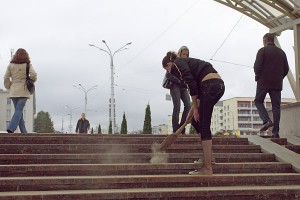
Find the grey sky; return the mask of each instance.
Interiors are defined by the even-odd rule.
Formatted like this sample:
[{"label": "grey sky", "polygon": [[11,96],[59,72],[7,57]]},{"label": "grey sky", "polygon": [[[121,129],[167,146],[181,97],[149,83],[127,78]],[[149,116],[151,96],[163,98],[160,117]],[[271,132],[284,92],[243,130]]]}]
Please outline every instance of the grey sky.
[{"label": "grey sky", "polygon": [[[164,100],[168,90],[162,88],[161,83],[165,72],[161,65],[161,61],[166,52],[170,50],[176,51],[183,45],[190,47],[190,56],[211,62],[223,77],[226,85],[226,91],[223,99],[239,96],[254,96],[255,92],[254,74],[252,67],[258,49],[262,47],[262,37],[269,29],[244,15],[221,49],[217,50],[242,15],[236,11],[222,5],[212,0],[126,0],[112,0],[108,1],[100,0],[53,0],[49,1],[29,0],[10,0],[1,2],[0,11],[0,72],[3,76],[10,59],[10,49],[25,48],[30,54],[32,63],[38,74],[38,82],[36,83],[37,111],[43,110],[49,112],[57,130],[61,128],[61,116],[68,113],[65,105],[75,108],[73,116],[73,127],[84,108],[84,93],[71,85],[80,83],[87,89],[95,85],[99,86],[97,90],[89,92],[87,117],[95,127],[99,122],[104,129],[108,127],[108,100],[110,96],[110,80],[109,55],[87,45],[91,43],[104,49],[103,38],[114,51],[128,42],[132,42],[128,50],[117,53],[114,59],[115,69],[115,89],[117,124],[121,124],[123,112],[126,113],[128,127],[129,131],[142,129],[146,105],[150,103],[152,115],[152,125],[167,123],[167,116],[172,113],[172,103]],[[286,31],[279,38],[282,47],[287,53],[291,69],[294,73],[293,36],[291,31]],[[294,97],[286,78],[282,97]],[[245,65],[241,66],[209,60],[217,52],[213,59]],[[65,128],[70,120],[65,116]]]}]

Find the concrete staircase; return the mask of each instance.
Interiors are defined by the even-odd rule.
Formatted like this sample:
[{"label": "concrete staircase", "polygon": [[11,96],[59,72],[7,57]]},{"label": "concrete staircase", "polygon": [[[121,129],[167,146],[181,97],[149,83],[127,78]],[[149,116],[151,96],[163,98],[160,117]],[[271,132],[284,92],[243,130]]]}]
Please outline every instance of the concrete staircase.
[{"label": "concrete staircase", "polygon": [[[197,176],[187,175],[191,171],[200,166],[192,162],[202,156],[202,147],[198,136],[180,136],[175,144],[168,149],[169,163],[155,164],[150,164],[151,152],[151,143],[156,142],[162,142],[165,136],[149,135],[84,135],[32,134],[0,134],[0,200],[29,200],[79,199],[83,200],[110,199],[189,199],[197,200],[206,199],[210,200],[219,199],[241,200],[246,199],[300,199],[300,174],[294,172],[291,163],[277,162],[275,154],[269,153],[262,153],[259,145],[250,144],[247,138],[213,138],[213,149],[217,163],[214,167],[214,176]],[[283,139],[277,139],[277,143],[285,143]]]}]

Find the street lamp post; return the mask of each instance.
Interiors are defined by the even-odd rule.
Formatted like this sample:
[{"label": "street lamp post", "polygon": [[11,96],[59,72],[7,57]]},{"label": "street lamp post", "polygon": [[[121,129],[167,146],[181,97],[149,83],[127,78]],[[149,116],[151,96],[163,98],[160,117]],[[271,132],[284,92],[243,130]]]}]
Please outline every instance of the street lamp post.
[{"label": "street lamp post", "polygon": [[73,132],[72,131],[72,115],[73,117],[72,113],[73,115],[73,110],[77,109],[79,107],[75,108],[71,108],[70,106],[66,105],[65,108],[67,108],[69,110],[69,114],[67,115],[70,115],[70,120],[69,129],[69,133]]},{"label": "street lamp post", "polygon": [[89,46],[97,48],[98,50],[106,52],[109,55],[110,59],[111,77],[111,92],[110,105],[111,103],[110,112],[110,120],[112,123],[112,134],[116,133],[115,132],[116,126],[115,104],[114,93],[114,68],[113,59],[115,54],[121,51],[128,49],[128,48],[125,47],[131,44],[131,42],[128,43],[124,45],[112,53],[112,52],[107,44],[105,40],[102,40],[102,41],[105,45],[107,48],[107,50],[103,49],[92,44],[89,44]]},{"label": "street lamp post", "polygon": [[88,95],[87,97],[88,92],[92,90],[97,88],[98,86],[96,85],[92,87],[87,90],[81,85],[83,84],[77,84],[80,86],[74,85],[73,86],[83,91],[85,96],[85,100],[84,113],[87,114],[87,105],[88,97],[87,99]]}]

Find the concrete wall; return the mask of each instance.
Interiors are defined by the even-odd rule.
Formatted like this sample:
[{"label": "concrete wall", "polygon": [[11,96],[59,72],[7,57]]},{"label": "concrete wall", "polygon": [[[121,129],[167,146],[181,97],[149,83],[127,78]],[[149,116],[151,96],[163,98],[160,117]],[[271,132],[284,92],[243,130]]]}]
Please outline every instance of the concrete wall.
[{"label": "concrete wall", "polygon": [[280,136],[292,135],[296,135],[300,137],[300,102],[295,102],[297,103],[293,103],[285,105],[281,107],[281,112],[280,131]]}]

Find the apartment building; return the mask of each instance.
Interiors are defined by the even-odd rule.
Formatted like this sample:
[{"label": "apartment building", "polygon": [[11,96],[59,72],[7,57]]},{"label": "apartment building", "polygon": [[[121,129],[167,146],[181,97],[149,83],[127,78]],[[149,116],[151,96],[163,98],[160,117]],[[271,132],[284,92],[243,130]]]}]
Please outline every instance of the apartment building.
[{"label": "apartment building", "polygon": [[[0,114],[1,112],[0,119],[0,131],[6,131],[6,128],[14,112],[14,107],[12,102],[10,98],[9,97],[9,92],[4,90],[0,89]],[[23,115],[25,122],[26,127],[28,132],[33,132],[33,121],[36,110],[35,97],[35,95],[32,95],[30,99],[28,99],[26,105],[24,109]],[[17,129],[16,132],[19,132],[19,129]]]},{"label": "apartment building", "polygon": [[157,135],[167,135],[168,133],[168,125],[164,124],[160,124],[162,125],[153,126],[152,129],[152,134]]},{"label": "apartment building", "polygon": [[[256,134],[254,133],[259,133],[259,129],[262,127],[262,122],[260,118],[256,107],[254,101],[254,97],[236,97],[229,99],[218,102],[215,106],[213,111],[211,125],[211,129],[213,134],[220,131],[238,131],[242,134],[251,133]],[[296,99],[286,98],[282,98],[282,105],[296,102]],[[265,104],[267,111],[272,109],[271,101],[268,97],[265,100]]]}]

